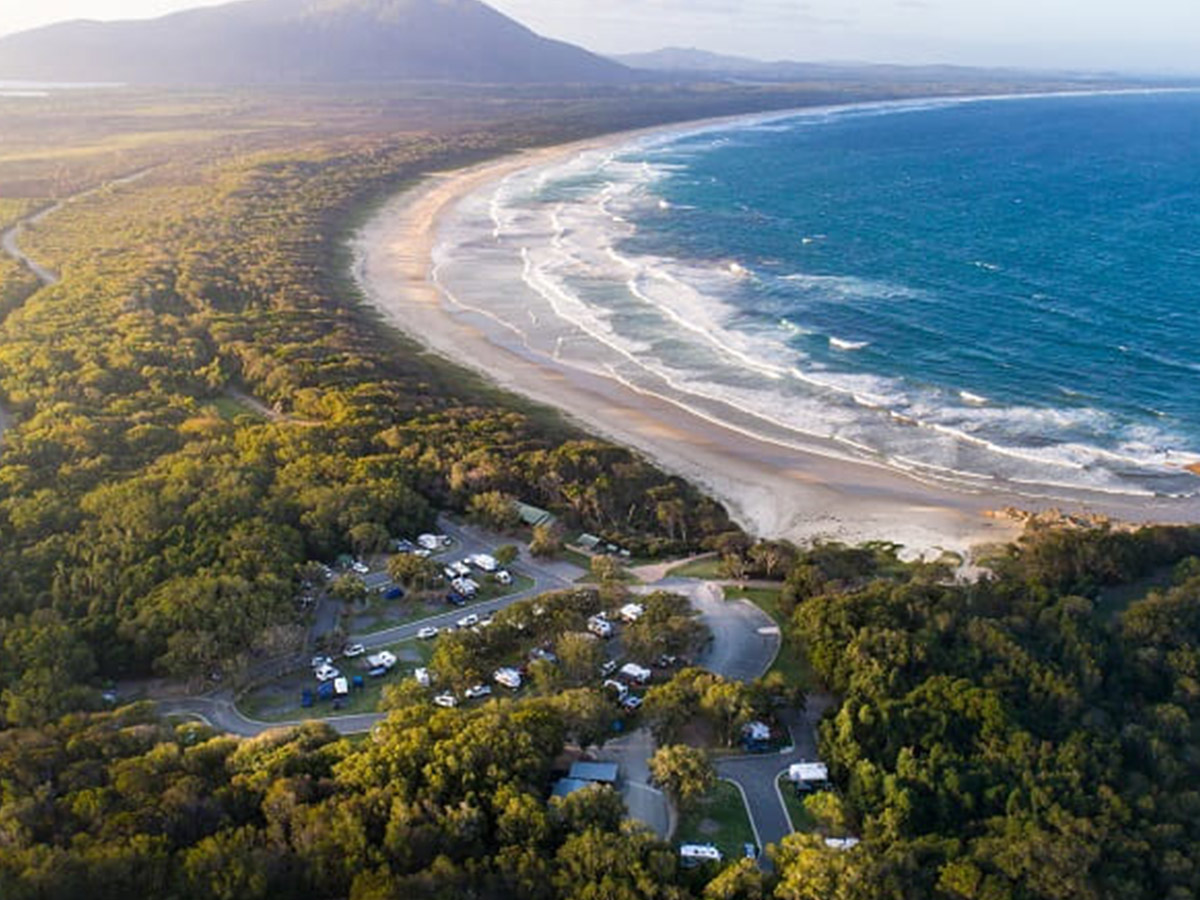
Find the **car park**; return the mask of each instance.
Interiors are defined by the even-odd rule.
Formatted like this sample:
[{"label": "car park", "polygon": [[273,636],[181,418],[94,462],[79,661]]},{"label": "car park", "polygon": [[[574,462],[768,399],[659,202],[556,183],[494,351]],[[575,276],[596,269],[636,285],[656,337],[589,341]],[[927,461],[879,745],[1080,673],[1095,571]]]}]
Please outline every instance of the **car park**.
[{"label": "car park", "polygon": [[427,626],[418,630],[417,635],[418,639],[426,640],[435,638],[439,633],[439,628],[432,626]]},{"label": "car park", "polygon": [[343,650],[343,656],[349,658],[357,657],[365,654],[366,650],[365,646],[360,643],[354,643],[346,646]]},{"label": "car park", "polygon": [[477,699],[488,696],[492,693],[491,687],[485,684],[479,684],[469,688],[465,692],[465,696],[469,699]]},{"label": "car park", "polygon": [[438,706],[445,708],[455,708],[458,704],[458,700],[453,694],[447,693],[433,697],[433,703]]}]

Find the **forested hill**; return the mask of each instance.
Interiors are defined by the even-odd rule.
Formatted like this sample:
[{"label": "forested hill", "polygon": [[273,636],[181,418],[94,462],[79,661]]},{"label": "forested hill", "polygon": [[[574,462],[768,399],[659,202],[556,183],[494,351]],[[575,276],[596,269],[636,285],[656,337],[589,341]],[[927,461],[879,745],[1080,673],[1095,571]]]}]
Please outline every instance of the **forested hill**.
[{"label": "forested hill", "polygon": [[477,0],[244,0],[216,7],[190,10],[148,21],[105,22],[72,21],[13,35],[0,40],[0,78],[142,84],[257,84],[434,81],[481,83],[586,83],[631,81],[635,77],[629,69],[566,43],[545,39]]}]

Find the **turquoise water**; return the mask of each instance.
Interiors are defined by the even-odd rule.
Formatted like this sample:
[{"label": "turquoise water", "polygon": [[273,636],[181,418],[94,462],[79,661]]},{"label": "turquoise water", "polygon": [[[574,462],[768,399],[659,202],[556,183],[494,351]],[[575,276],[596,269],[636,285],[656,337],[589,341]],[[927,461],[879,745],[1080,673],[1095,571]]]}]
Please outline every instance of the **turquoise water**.
[{"label": "turquoise water", "polygon": [[1200,93],[1167,93],[934,102],[852,108],[749,121],[654,139],[511,179],[488,200],[488,241],[475,243],[476,262],[517,267],[529,294],[510,317],[532,348],[553,317],[554,355],[774,439],[820,437],[842,451],[966,486],[1000,486],[1043,497],[1067,488],[1128,495],[1195,496],[1200,480],[1182,469],[1200,458]]}]

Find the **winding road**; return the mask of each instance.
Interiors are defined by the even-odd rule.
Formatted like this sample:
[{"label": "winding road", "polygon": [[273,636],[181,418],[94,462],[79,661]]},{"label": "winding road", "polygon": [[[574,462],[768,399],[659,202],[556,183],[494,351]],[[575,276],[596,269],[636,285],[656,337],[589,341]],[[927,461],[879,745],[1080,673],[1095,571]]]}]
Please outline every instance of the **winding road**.
[{"label": "winding road", "polygon": [[[0,250],[28,269],[39,281],[44,288],[58,283],[60,279],[58,275],[26,254],[19,245],[19,238],[28,227],[36,225],[46,218],[62,209],[68,204],[102,190],[135,181],[147,175],[154,167],[136,171],[126,176],[106,182],[42,208],[18,220],[0,233]],[[3,434],[12,423],[12,415],[0,406],[0,443],[2,443]]]}]

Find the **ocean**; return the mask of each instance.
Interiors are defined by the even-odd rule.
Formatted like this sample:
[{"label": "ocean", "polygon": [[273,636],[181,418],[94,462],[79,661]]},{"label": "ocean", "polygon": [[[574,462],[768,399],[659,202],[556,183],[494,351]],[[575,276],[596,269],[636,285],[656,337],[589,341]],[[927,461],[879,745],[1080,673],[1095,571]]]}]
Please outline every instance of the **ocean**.
[{"label": "ocean", "polygon": [[612,379],[764,441],[895,467],[922,479],[971,491],[998,490],[1040,499],[1098,496],[1189,498],[1200,496],[1200,477],[1188,471],[1200,455],[1200,93],[1166,92],[906,102],[793,112],[661,133],[515,175],[465,200],[442,229],[434,276],[458,306],[488,320],[514,350]]}]

